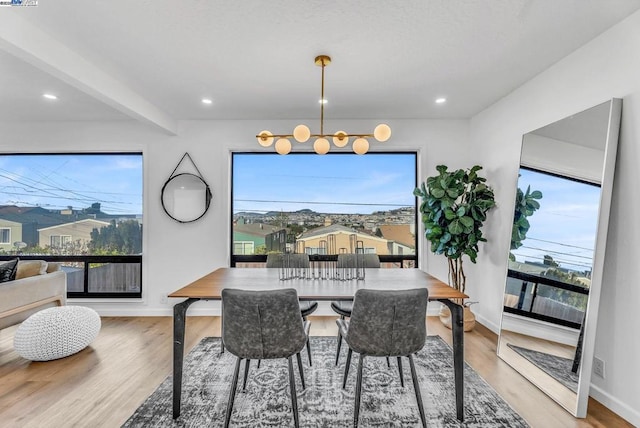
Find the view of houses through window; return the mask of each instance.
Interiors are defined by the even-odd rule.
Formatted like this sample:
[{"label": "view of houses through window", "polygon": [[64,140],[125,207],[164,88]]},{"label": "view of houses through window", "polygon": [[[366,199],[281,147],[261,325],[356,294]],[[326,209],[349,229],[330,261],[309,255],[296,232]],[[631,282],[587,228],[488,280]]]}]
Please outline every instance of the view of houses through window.
[{"label": "view of houses through window", "polygon": [[5,260],[15,257],[26,259],[42,259],[61,263],[67,274],[67,290],[70,296],[84,295],[98,297],[102,294],[111,296],[120,295],[128,297],[141,294],[142,212],[142,153],[110,153],[106,154],[0,154],[0,257]]},{"label": "view of houses through window", "polygon": [[[299,153],[283,156],[276,154],[233,153],[232,258],[234,262],[248,261],[257,262],[266,260],[266,254],[287,252],[323,256],[359,252],[377,254],[386,267],[407,267],[416,265],[416,202],[412,192],[416,185],[416,153],[369,153],[364,156],[348,153],[323,154]],[[264,256],[243,259],[237,256]]]}]

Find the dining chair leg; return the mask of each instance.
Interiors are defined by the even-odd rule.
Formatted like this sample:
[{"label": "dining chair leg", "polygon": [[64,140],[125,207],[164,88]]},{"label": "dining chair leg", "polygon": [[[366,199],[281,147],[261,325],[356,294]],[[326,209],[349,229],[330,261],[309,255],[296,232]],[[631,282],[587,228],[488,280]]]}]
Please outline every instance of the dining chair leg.
[{"label": "dining chair leg", "polygon": [[337,348],[335,364],[337,367],[339,360],[340,352],[341,348],[342,338],[341,334],[338,331],[337,342]]},{"label": "dining chair leg", "polygon": [[242,391],[245,392],[246,392],[246,387],[248,376],[249,371],[250,367],[250,359],[246,359],[245,361],[245,365],[243,382],[243,386]]},{"label": "dining chair leg", "polygon": [[347,358],[345,366],[343,381],[343,389],[345,389],[351,361],[352,354],[352,350],[350,347],[348,350]]},{"label": "dining chair leg", "polygon": [[386,357],[387,367],[390,368],[390,361],[389,357]]},{"label": "dining chair leg", "polygon": [[302,387],[303,390],[306,389],[305,381],[301,355],[302,354],[298,353],[296,355],[297,359],[298,367],[300,375]]},{"label": "dining chair leg", "polygon": [[299,422],[298,411],[296,390],[295,385],[295,379],[293,369],[292,357],[291,356],[287,358],[288,362],[289,376],[291,396],[293,416],[294,416],[294,424],[296,428],[300,427],[299,426]]},{"label": "dining chair leg", "polygon": [[312,364],[312,358],[311,353],[310,340],[308,336],[306,344],[308,356],[309,361],[309,365],[311,368]]},{"label": "dining chair leg", "polygon": [[228,428],[230,422],[230,418],[232,413],[233,405],[236,392],[239,373],[241,361],[241,358],[238,358],[235,367],[229,398],[225,419],[224,428]]},{"label": "dining chair leg", "polygon": [[259,369],[261,364],[261,360],[258,360],[257,365],[257,369]]},{"label": "dining chair leg", "polygon": [[354,428],[357,428],[358,424],[360,403],[361,399],[362,381],[362,374],[364,362],[364,355],[360,354],[358,366],[358,370],[357,377],[355,398],[354,411]]},{"label": "dining chair leg", "polygon": [[413,355],[409,354],[408,356],[410,365],[412,378],[419,410],[422,426],[425,428],[427,427],[426,422],[423,404],[421,396],[420,389],[413,359]]},{"label": "dining chair leg", "polygon": [[400,356],[398,356],[397,359],[399,373],[401,385],[402,388],[404,388],[404,382],[402,366],[402,360]]}]

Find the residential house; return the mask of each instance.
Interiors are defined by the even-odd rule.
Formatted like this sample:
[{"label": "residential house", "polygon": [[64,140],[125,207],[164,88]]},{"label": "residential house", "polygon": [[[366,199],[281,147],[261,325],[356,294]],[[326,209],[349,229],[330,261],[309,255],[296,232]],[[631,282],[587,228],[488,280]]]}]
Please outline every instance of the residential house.
[{"label": "residential house", "polygon": [[272,252],[283,252],[286,246],[287,233],[286,229],[281,228],[271,225],[260,223],[244,223],[244,219],[241,219],[233,225],[233,253],[237,255],[247,255],[256,254],[257,251]]},{"label": "residential house", "polygon": [[64,223],[69,217],[55,213],[41,207],[21,207],[12,205],[8,206],[0,206],[0,249],[7,252],[19,249],[14,245],[17,242],[22,242],[29,246],[35,245],[39,244],[38,228],[47,227]]},{"label": "residential house", "polygon": [[309,254],[328,254],[355,253],[357,248],[362,248],[365,253],[371,253],[381,255],[390,254],[387,240],[344,226],[336,224],[328,224],[330,225],[308,230],[296,238],[297,251]]},{"label": "residential house", "polygon": [[388,253],[401,255],[406,254],[415,254],[415,244],[416,240],[415,231],[415,224],[384,224],[379,226],[379,230],[382,237],[388,240],[390,248]]},{"label": "residential house", "polygon": [[44,228],[38,229],[39,237],[38,243],[41,248],[49,247],[53,249],[63,249],[69,245],[74,245],[82,247],[86,247],[91,240],[91,232],[95,229],[99,229],[103,227],[109,226],[109,222],[92,219],[86,219],[77,221],[61,224]]}]

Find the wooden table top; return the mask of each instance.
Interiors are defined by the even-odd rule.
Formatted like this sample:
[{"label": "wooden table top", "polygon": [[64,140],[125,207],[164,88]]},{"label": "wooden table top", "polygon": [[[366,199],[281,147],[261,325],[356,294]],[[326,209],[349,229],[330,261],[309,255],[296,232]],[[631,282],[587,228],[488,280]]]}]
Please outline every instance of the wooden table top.
[{"label": "wooden table top", "polygon": [[220,300],[222,288],[228,288],[252,290],[262,290],[288,288],[293,288],[297,290],[299,299],[324,301],[339,300],[352,300],[355,293],[358,289],[408,289],[426,287],[429,291],[429,300],[448,299],[465,299],[467,295],[454,289],[445,283],[422,271],[414,268],[397,269],[366,269],[364,280],[325,280],[299,279],[279,280],[279,268],[219,268],[169,295],[173,298],[194,298],[206,300]]}]

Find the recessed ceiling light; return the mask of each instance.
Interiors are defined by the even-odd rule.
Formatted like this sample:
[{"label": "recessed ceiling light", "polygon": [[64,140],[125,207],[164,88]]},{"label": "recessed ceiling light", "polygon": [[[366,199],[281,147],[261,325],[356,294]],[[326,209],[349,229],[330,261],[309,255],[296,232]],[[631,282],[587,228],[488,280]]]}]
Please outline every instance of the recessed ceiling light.
[{"label": "recessed ceiling light", "polygon": [[43,97],[50,100],[57,100],[58,98],[57,96],[52,94],[46,93],[42,95],[44,96]]},{"label": "recessed ceiling light", "polygon": [[212,99],[208,98],[204,98],[201,100],[203,104],[209,105],[213,103]]},{"label": "recessed ceiling light", "polygon": [[446,102],[446,98],[442,97],[435,99],[435,103],[440,104],[442,104]]},{"label": "recessed ceiling light", "polygon": [[328,100],[326,99],[320,99],[318,102],[322,104],[327,104]]}]

